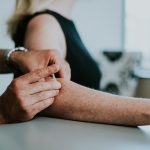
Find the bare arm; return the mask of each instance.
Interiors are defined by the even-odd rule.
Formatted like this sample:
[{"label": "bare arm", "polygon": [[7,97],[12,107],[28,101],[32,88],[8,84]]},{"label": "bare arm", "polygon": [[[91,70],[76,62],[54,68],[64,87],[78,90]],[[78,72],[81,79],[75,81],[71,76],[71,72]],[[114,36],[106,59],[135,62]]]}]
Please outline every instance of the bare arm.
[{"label": "bare arm", "polygon": [[69,81],[59,80],[62,84],[62,89],[59,95],[57,96],[53,105],[44,111],[43,110],[42,115],[47,116],[57,117],[67,119],[82,121],[101,123],[111,124],[124,125],[134,126],[145,125],[149,125],[150,123],[150,100],[137,98],[133,98],[117,96],[110,94],[105,93],[98,91],[93,90],[79,85]]},{"label": "bare arm", "polygon": [[27,28],[24,44],[25,47],[32,50],[38,50],[53,49],[57,50],[62,57],[63,58],[65,58],[66,54],[66,46],[64,34],[59,24],[56,19],[52,16],[45,14],[38,16],[32,19],[29,24]]}]

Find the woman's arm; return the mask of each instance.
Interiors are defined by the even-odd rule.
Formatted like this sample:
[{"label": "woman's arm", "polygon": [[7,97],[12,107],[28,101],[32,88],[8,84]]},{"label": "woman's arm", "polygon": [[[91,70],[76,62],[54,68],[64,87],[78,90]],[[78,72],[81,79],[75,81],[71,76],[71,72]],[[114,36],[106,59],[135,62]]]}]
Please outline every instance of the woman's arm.
[{"label": "woman's arm", "polygon": [[26,33],[24,44],[25,47],[32,50],[40,50],[53,49],[57,50],[62,58],[65,58],[66,54],[66,44],[64,34],[59,24],[56,19],[52,16],[47,14],[42,14],[44,15],[40,15],[34,18],[29,22]]},{"label": "woman's arm", "polygon": [[65,81],[61,79],[60,78],[60,82],[62,83],[62,89],[59,95],[57,96],[53,105],[41,113],[41,115],[61,118],[74,120],[91,122],[102,123],[111,124],[122,125],[133,126],[146,125],[150,125],[150,100],[146,99],[135,98],[123,97],[105,93],[94,90],[81,86],[70,81]]}]

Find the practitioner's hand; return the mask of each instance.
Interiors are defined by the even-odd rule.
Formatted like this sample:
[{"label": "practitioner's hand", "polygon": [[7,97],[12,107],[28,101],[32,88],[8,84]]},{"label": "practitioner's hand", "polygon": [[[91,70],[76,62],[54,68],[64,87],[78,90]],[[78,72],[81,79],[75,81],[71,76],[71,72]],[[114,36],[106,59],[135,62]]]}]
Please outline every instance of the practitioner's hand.
[{"label": "practitioner's hand", "polygon": [[11,56],[11,58],[13,65],[23,73],[27,73],[34,70],[43,68],[53,64],[58,64],[60,67],[60,69],[57,75],[58,75],[59,78],[63,78],[68,79],[70,80],[71,76],[71,72],[69,64],[66,62],[64,58],[62,58],[57,50],[41,50],[37,51],[29,51],[25,53],[23,52],[18,51],[14,52]]},{"label": "practitioner's hand", "polygon": [[0,119],[2,119],[4,124],[5,123],[11,123],[27,121],[31,119],[37,114],[46,108],[53,104],[54,98],[54,97],[58,95],[61,84],[55,80],[53,79],[46,81],[45,78],[53,74],[58,72],[59,68],[58,65],[50,65],[52,66],[46,68],[29,73],[19,77],[12,81],[12,82],[5,92],[0,98]]}]

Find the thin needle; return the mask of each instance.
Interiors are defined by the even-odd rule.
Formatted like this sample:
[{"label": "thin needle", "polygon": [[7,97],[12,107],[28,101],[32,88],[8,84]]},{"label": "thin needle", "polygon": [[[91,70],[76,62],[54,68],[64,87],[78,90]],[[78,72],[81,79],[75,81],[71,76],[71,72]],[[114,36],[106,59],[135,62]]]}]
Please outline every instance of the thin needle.
[{"label": "thin needle", "polygon": [[56,79],[56,78],[54,74],[52,74],[52,77],[55,81]]}]

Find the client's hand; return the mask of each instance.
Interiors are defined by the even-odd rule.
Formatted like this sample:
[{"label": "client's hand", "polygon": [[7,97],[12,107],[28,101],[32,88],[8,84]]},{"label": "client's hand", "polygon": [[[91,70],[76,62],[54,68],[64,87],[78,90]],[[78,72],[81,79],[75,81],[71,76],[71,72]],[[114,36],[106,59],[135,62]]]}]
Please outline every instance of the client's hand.
[{"label": "client's hand", "polygon": [[0,98],[0,114],[1,118],[3,121],[3,123],[13,123],[18,122],[27,121],[31,119],[37,114],[43,110],[51,105],[52,105],[55,96],[58,95],[61,84],[55,80],[51,79],[47,81],[43,79],[49,76],[49,77],[53,74],[58,72],[60,70],[59,69],[58,65],[50,65],[52,66],[46,68],[29,73],[18,78],[12,81],[12,82],[5,92]]},{"label": "client's hand", "polygon": [[13,65],[23,73],[27,73],[34,70],[43,68],[53,64],[58,64],[60,67],[60,69],[58,73],[58,77],[61,78],[69,79],[70,81],[71,76],[71,72],[69,64],[66,62],[64,58],[62,58],[57,50],[41,50],[37,51],[29,51],[25,53],[23,52],[17,51],[12,54],[11,58]]}]

